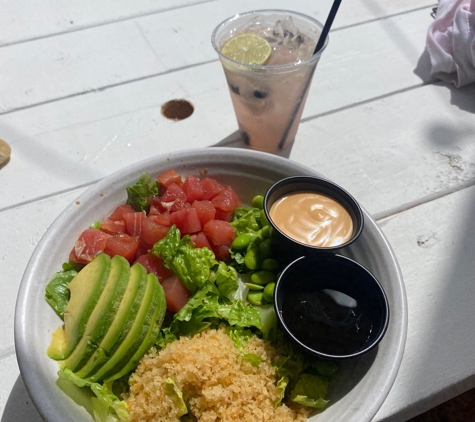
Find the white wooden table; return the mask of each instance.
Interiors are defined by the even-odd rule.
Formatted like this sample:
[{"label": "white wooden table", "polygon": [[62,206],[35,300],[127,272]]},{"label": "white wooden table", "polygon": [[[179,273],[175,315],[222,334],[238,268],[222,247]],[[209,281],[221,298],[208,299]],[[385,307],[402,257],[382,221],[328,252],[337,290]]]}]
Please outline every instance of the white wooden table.
[{"label": "white wooden table", "polygon": [[[15,356],[13,326],[15,300],[24,269],[36,244],[58,214],[91,184],[125,166],[153,155],[193,147],[208,147],[232,135],[237,127],[221,66],[209,41],[214,25],[237,12],[260,8],[289,8],[286,0],[162,0],[158,1],[84,0],[80,2],[8,0],[0,2],[0,136],[12,146],[12,160],[0,170],[0,410],[1,422],[41,421],[21,380]],[[291,158],[314,169],[348,189],[377,220],[393,246],[405,278],[409,310],[409,328],[405,354],[396,382],[374,421],[404,421],[475,386],[475,218],[475,85],[460,89],[430,80],[424,48],[425,38],[435,0],[344,0],[330,35],[330,44],[319,63]],[[160,106],[170,99],[187,98],[196,107],[193,116],[177,123],[166,119],[160,113]],[[293,0],[291,8],[324,21],[332,0]]]}]

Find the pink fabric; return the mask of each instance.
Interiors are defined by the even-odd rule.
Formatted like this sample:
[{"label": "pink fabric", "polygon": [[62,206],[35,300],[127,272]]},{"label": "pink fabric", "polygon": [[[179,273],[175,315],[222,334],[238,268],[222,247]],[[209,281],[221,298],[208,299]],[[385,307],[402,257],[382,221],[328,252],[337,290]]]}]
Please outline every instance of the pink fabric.
[{"label": "pink fabric", "polygon": [[427,36],[426,48],[429,54],[431,63],[431,75],[445,81],[454,83],[458,87],[475,82],[475,0],[440,0],[435,21],[430,25]]}]

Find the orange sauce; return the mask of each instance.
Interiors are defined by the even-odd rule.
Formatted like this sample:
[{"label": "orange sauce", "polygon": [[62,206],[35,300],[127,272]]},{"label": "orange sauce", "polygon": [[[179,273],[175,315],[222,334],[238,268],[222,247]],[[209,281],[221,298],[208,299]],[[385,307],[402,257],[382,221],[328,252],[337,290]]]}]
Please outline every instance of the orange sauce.
[{"label": "orange sauce", "polygon": [[325,247],[337,246],[347,242],[351,239],[353,232],[353,221],[347,210],[338,202],[331,198],[325,195],[313,192],[302,191],[286,195],[277,200],[271,207],[270,212],[270,216],[276,226],[288,236],[295,240],[312,246]]}]

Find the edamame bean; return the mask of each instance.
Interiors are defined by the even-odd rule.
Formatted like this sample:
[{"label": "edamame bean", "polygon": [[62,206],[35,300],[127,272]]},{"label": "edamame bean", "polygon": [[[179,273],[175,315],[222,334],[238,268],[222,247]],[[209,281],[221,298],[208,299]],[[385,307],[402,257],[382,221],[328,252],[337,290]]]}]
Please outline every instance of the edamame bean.
[{"label": "edamame bean", "polygon": [[273,282],[268,284],[267,284],[264,289],[263,294],[264,299],[268,302],[272,302],[274,297],[275,283]]},{"label": "edamame bean", "polygon": [[248,248],[248,249],[244,258],[244,263],[248,269],[253,270],[255,270],[259,268],[260,264],[260,262],[258,250],[256,245],[252,243],[251,243]]},{"label": "edamame bean", "polygon": [[257,271],[251,275],[251,280],[254,284],[263,285],[267,285],[267,284],[275,281],[275,276],[272,272],[260,270],[258,271]]},{"label": "edamame bean", "polygon": [[256,208],[258,208],[262,210],[263,208],[264,197],[261,195],[256,195],[252,200],[251,205]]},{"label": "edamame bean", "polygon": [[257,247],[262,241],[262,238],[260,237],[258,233],[254,232],[247,233],[251,240],[251,242],[255,243]]},{"label": "edamame bean", "polygon": [[269,225],[265,225],[260,231],[263,238],[264,239],[266,239],[270,237],[270,227]]},{"label": "edamame bean", "polygon": [[260,222],[262,226],[266,226],[270,224],[269,223],[265,214],[264,210],[261,210],[260,215]]},{"label": "edamame bean", "polygon": [[251,291],[250,293],[249,291],[247,298],[250,303],[254,305],[258,306],[262,305],[263,293],[261,292],[255,292]]},{"label": "edamame bean", "polygon": [[264,288],[264,286],[251,283],[245,283],[246,286],[251,290],[263,290]]},{"label": "edamame bean", "polygon": [[270,239],[265,239],[259,246],[259,251],[260,255],[263,259],[270,258],[271,254],[272,256],[271,249],[271,243]]},{"label": "edamame bean", "polygon": [[273,272],[278,271],[280,267],[278,261],[274,259],[270,258],[267,258],[262,261],[261,268],[262,270],[273,271]]},{"label": "edamame bean", "polygon": [[246,234],[242,234],[238,236],[233,240],[232,245],[231,245],[233,249],[240,250],[246,249],[249,245],[251,241],[251,238]]}]

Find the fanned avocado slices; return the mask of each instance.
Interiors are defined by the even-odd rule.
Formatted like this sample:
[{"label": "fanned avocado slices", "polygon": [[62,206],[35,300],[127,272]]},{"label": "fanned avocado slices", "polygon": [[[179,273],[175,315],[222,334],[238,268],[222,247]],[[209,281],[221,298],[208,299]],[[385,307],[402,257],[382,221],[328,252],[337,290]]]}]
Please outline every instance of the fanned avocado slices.
[{"label": "fanned avocado slices", "polygon": [[159,291],[163,289],[156,278],[153,274],[148,276],[146,289],[143,301],[140,309],[126,337],[114,354],[96,373],[87,378],[94,382],[99,382],[107,378],[113,377],[116,373],[120,372],[135,354],[147,335],[151,326],[155,324],[154,315],[157,307],[162,303],[159,299]]},{"label": "fanned avocado slices", "polygon": [[111,265],[108,280],[96,305],[89,318],[83,335],[70,356],[65,360],[59,363],[62,369],[66,368],[75,371],[83,366],[89,359],[95,351],[110,329],[121,302],[124,297],[129,280],[130,272],[130,265],[126,259],[116,254],[111,260]]},{"label": "fanned avocado slices", "polygon": [[126,337],[135,319],[140,308],[145,294],[147,283],[147,274],[145,268],[141,265],[135,265],[131,267],[129,280],[126,291],[118,310],[104,338],[99,346],[89,360],[76,374],[81,378],[85,378],[97,371],[116,351]]},{"label": "fanned avocado slices", "polygon": [[[136,367],[138,362],[151,347],[154,343],[157,337],[165,315],[166,305],[165,293],[161,285],[157,281],[156,297],[157,305],[155,306],[155,310],[149,330],[141,345],[132,357],[121,370],[121,362],[115,367],[120,370],[117,374],[116,369],[109,371],[110,375],[106,375],[105,382],[120,378],[125,375]],[[157,279],[153,274],[149,274],[147,277]]]},{"label": "fanned avocado slices", "polygon": [[60,360],[59,364],[62,369],[69,369],[81,378],[94,382],[117,379],[130,371],[153,344],[161,326],[166,310],[165,294],[155,275],[147,273],[142,265],[136,264],[131,267],[128,261],[118,255],[111,259],[107,255],[101,254],[85,267],[71,282],[68,287],[71,293],[65,312],[64,329],[59,328],[54,334],[47,354],[54,359]]},{"label": "fanned avocado slices", "polygon": [[109,256],[105,254],[101,254],[90,263],[84,267],[68,286],[71,298],[65,309],[64,316],[64,329],[60,328],[54,333],[52,341],[47,351],[48,356],[53,359],[58,360],[66,359],[71,354],[82,337],[85,331],[88,320],[96,305],[108,279],[111,265],[111,261]]}]

